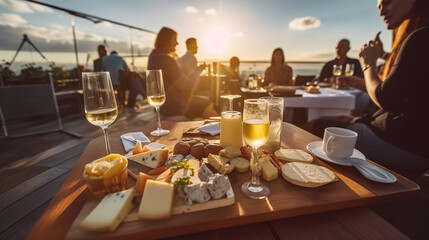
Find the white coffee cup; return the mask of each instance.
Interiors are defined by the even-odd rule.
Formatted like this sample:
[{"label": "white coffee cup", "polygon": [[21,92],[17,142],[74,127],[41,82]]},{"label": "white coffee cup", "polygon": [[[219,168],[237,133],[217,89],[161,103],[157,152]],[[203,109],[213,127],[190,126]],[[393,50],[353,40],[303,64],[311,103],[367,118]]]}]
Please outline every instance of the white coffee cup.
[{"label": "white coffee cup", "polygon": [[356,132],[343,128],[333,127],[329,127],[324,130],[323,145],[323,151],[330,157],[342,158],[346,158],[352,156],[356,142],[358,134]]}]

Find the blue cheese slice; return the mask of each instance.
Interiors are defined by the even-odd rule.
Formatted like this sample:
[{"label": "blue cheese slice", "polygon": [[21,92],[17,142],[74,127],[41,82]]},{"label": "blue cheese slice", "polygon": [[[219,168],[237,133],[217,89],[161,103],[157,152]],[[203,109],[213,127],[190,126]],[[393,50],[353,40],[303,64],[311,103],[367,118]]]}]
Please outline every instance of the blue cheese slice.
[{"label": "blue cheese slice", "polygon": [[205,163],[203,163],[200,167],[198,171],[198,176],[201,181],[205,181],[206,182],[208,181],[210,177],[214,175],[210,169],[209,169]]},{"label": "blue cheese slice", "polygon": [[164,165],[166,162],[168,158],[168,153],[169,153],[168,149],[158,149],[150,151],[141,153],[127,157],[128,159],[151,168],[156,168]]},{"label": "blue cheese slice", "polygon": [[215,175],[211,176],[207,184],[207,188],[210,195],[212,199],[219,199],[225,195],[228,190],[231,186],[229,180],[226,176],[216,173]]},{"label": "blue cheese slice", "polygon": [[81,223],[80,226],[85,229],[93,231],[114,231],[133,208],[135,203],[134,199],[136,195],[134,188],[129,189],[124,191],[108,194],[102,200],[90,213]]},{"label": "blue cheese slice", "polygon": [[203,203],[209,201],[210,199],[210,195],[207,188],[207,183],[203,182],[200,182],[195,184],[183,186],[184,198],[185,196],[184,200],[187,205],[191,205],[195,202],[199,203]]}]

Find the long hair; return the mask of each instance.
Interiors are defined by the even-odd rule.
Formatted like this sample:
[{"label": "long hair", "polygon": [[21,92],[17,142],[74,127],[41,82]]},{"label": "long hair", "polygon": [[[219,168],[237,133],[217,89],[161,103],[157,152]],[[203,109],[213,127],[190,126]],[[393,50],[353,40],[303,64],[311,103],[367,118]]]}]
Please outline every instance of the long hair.
[{"label": "long hair", "polygon": [[405,40],[410,34],[429,23],[429,0],[417,0],[412,10],[410,19],[403,21],[399,27],[393,30],[393,41],[391,53],[390,53],[388,58],[382,68],[379,75],[381,80],[383,81],[386,79],[390,72],[396,59]]},{"label": "long hair", "polygon": [[285,63],[285,56],[283,51],[282,48],[277,48],[272,52],[271,65],[272,66],[274,66],[274,55],[276,51],[280,51],[282,55],[282,58],[280,63],[283,64]]},{"label": "long hair", "polygon": [[176,38],[177,36],[177,32],[167,27],[163,27],[159,32],[156,38],[155,43],[155,49],[161,50],[166,52],[169,53],[170,53],[170,49],[169,48],[172,40]]}]

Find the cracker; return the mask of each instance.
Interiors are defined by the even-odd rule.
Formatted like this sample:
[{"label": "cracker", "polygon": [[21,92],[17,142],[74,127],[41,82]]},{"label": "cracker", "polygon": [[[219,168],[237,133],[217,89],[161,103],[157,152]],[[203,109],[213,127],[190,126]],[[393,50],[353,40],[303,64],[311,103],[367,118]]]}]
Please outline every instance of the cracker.
[{"label": "cracker", "polygon": [[313,160],[313,156],[306,152],[298,149],[280,149],[275,152],[275,156],[280,160],[282,160],[290,162],[296,162],[311,163]]},{"label": "cracker", "polygon": [[282,165],[282,176],[289,182],[296,185],[304,187],[313,188],[321,186],[333,182],[338,181],[338,179],[334,173],[325,167],[312,164],[296,162],[293,162]]}]

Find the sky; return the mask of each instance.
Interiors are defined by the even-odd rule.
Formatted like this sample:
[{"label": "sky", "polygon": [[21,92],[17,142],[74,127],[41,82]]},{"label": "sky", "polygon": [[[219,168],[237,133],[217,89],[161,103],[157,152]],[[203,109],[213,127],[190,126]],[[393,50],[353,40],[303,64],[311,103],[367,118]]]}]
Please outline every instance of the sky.
[{"label": "sky", "polygon": [[[341,38],[347,38],[352,42],[349,57],[357,58],[359,50],[366,42],[372,39],[378,31],[382,31],[381,37],[386,50],[391,48],[391,33],[386,29],[377,9],[377,1],[371,0],[217,0],[129,0],[125,1],[109,0],[39,0],[42,2],[131,25],[152,31],[157,33],[164,25],[178,31],[178,41],[177,52],[179,56],[185,54],[186,50],[185,40],[192,36],[198,39],[199,50],[196,56],[200,61],[227,60],[233,56],[237,56],[242,60],[270,60],[272,51],[279,46],[285,51],[286,61],[327,61],[334,58],[335,45]],[[23,34],[27,34],[31,42],[38,47],[48,60],[60,65],[68,66],[76,63],[73,45],[71,18],[69,14],[58,10],[51,9],[25,1],[9,0],[0,0],[0,64],[11,61],[23,38]],[[148,54],[153,47],[156,35],[119,26],[106,22],[96,24],[86,19],[74,17],[77,41],[79,64],[92,68],[92,61],[97,58],[96,46],[106,41],[110,50],[117,50],[122,57],[131,55],[131,40],[135,53]],[[14,71],[25,63],[37,63],[45,61],[28,44],[24,45],[13,66]],[[147,63],[147,58],[136,58],[135,66],[143,69]],[[125,57],[129,64],[132,58]]]}]

